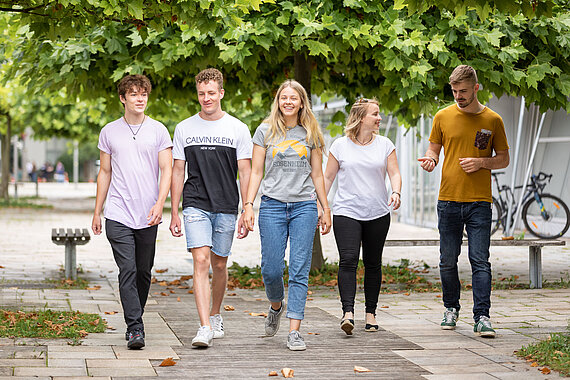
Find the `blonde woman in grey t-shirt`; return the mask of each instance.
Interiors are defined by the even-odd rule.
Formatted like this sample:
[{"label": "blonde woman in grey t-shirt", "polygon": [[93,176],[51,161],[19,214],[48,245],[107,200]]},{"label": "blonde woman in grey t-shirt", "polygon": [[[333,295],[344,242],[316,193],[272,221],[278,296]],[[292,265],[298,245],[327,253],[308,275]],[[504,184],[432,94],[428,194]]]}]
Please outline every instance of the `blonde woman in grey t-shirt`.
[{"label": "blonde woman in grey t-shirt", "polygon": [[[287,315],[290,321],[287,345],[290,350],[306,350],[306,345],[299,332],[304,313],[315,230],[320,222],[322,235],[328,233],[331,227],[331,216],[325,192],[322,164],[323,137],[315,117],[312,113],[306,91],[299,83],[293,80],[288,80],[279,87],[273,103],[270,116],[257,129],[253,138],[252,168],[244,210],[244,222],[247,229],[253,232],[254,222],[253,201],[262,183],[262,195],[259,216],[262,260],[261,267],[267,296],[271,304],[265,323],[265,334],[272,337],[277,333],[281,316],[285,308],[283,275],[285,267],[285,250],[288,238],[290,246]],[[317,199],[322,207],[323,215],[318,212]]]},{"label": "blonde woman in grey t-shirt", "polygon": [[[396,210],[400,205],[401,176],[399,171],[395,148],[390,140],[377,134],[381,120],[378,102],[372,99],[359,99],[352,107],[348,118],[344,136],[334,141],[330,149],[325,175],[325,185],[327,194],[336,176],[338,187],[334,200],[334,233],[339,253],[339,264],[338,283],[343,313],[341,328],[347,335],[351,335],[354,328],[354,303],[356,288],[356,275],[361,246],[364,266],[364,283],[366,322],[365,331],[372,332],[378,331],[379,327],[375,317],[382,276],[382,253],[390,222],[390,205]],[[390,178],[392,193],[388,194],[385,183],[386,173]]]}]

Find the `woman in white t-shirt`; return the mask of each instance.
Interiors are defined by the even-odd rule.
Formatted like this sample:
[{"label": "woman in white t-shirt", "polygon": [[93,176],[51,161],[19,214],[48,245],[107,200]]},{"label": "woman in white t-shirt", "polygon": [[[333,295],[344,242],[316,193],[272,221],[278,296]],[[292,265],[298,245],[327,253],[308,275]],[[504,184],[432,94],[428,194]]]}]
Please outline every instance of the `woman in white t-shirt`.
[{"label": "woman in white t-shirt", "polygon": [[[333,228],[340,258],[339,262],[338,283],[343,312],[341,328],[347,335],[351,335],[354,328],[354,303],[356,288],[356,275],[361,245],[365,270],[364,283],[366,318],[365,331],[379,331],[375,316],[382,278],[382,253],[390,223],[390,205],[395,211],[400,205],[401,178],[394,145],[388,138],[377,135],[381,118],[377,100],[363,99],[357,100],[352,107],[348,118],[344,136],[334,141],[331,147],[325,174],[325,188],[327,194],[338,174],[338,188],[334,199],[333,212]],[[388,194],[385,182],[386,172],[390,178],[392,193]]]}]

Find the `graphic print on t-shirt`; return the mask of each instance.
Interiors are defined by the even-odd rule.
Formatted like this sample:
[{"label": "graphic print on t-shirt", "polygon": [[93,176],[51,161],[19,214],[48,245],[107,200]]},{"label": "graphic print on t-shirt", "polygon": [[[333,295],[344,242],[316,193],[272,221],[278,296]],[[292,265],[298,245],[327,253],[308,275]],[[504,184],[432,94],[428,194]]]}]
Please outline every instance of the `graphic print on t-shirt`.
[{"label": "graphic print on t-shirt", "polygon": [[309,168],[307,147],[298,140],[286,140],[273,147],[272,155],[275,160],[273,164],[274,169],[280,167],[283,172],[293,172],[300,168]]}]

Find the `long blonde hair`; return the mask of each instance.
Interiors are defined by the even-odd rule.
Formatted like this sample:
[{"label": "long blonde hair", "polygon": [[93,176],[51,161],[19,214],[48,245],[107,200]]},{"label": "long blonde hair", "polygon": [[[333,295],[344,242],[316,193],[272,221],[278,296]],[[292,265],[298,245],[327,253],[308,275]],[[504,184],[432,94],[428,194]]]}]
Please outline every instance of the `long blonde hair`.
[{"label": "long blonde hair", "polygon": [[271,141],[278,136],[282,137],[286,136],[286,127],[284,118],[279,106],[279,100],[281,93],[285,88],[290,87],[298,93],[301,100],[301,108],[298,114],[297,123],[301,126],[306,129],[307,133],[306,139],[309,144],[318,148],[324,148],[324,140],[322,132],[314,115],[311,109],[307,93],[303,86],[298,82],[294,80],[285,80],[278,89],[274,99],[269,117],[263,121],[269,125],[269,132],[266,141]]},{"label": "long blonde hair", "polygon": [[355,140],[360,130],[362,121],[367,114],[368,110],[370,104],[375,104],[379,106],[378,102],[375,98],[369,99],[364,98],[360,98],[355,102],[351,108],[348,118],[344,131],[345,135],[353,140]]}]

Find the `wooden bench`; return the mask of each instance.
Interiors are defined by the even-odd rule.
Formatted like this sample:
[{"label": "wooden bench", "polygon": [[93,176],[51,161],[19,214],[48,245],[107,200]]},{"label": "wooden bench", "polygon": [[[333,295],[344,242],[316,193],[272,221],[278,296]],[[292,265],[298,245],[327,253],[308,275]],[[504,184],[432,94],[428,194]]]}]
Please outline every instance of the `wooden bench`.
[{"label": "wooden bench", "polygon": [[63,227],[58,229],[54,228],[52,230],[52,241],[57,245],[65,245],[65,275],[66,279],[77,280],[76,253],[76,245],[84,245],[88,243],[91,238],[87,229],[74,229],[68,228],[66,231]]},{"label": "wooden bench", "polygon": [[[529,266],[530,288],[542,288],[542,268],[541,259],[542,247],[549,246],[564,246],[566,241],[558,240],[543,240],[539,239],[517,240],[513,240],[491,239],[491,246],[502,246],[513,247],[528,246],[529,250]],[[389,240],[386,240],[385,247],[400,247],[423,246],[439,246],[439,239],[393,239]],[[463,245],[467,246],[467,240],[463,240]]]}]

